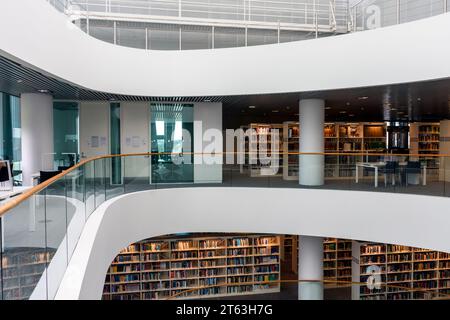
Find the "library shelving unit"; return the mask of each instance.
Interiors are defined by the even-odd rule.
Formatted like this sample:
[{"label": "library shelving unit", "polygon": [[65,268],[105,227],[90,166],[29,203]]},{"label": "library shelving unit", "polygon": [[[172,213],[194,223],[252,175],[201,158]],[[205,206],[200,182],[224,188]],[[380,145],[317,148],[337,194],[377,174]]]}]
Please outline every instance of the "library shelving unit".
[{"label": "library shelving unit", "polygon": [[326,284],[327,287],[346,286],[352,280],[352,241],[348,240],[332,238],[324,238],[324,255],[323,260],[324,276],[324,280],[333,281],[338,281],[335,283],[330,283]]},{"label": "library shelving unit", "polygon": [[[354,177],[355,162],[366,161],[376,161],[369,155],[372,153],[383,153],[386,149],[386,125],[383,123],[324,123],[324,149],[326,153],[365,153],[365,156],[360,155],[352,157],[350,156],[326,155],[325,160],[325,177],[330,178],[343,178]],[[301,134],[298,123],[294,122],[285,122],[283,125],[283,154],[283,178],[286,180],[294,180],[298,179],[298,156],[286,157],[289,152],[299,152],[299,134]]]},{"label": "library shelving unit", "polygon": [[282,257],[284,265],[288,268],[289,271],[295,274],[299,273],[298,272],[298,236],[294,235],[286,235],[282,237],[283,241],[283,253]]},{"label": "library shelving unit", "polygon": [[[255,130],[256,134],[250,136],[250,138],[245,140],[246,142],[245,148],[246,152],[258,152],[258,156],[255,164],[249,164],[250,177],[280,176],[282,173],[280,168],[283,166],[281,153],[283,152],[283,124],[265,124],[251,123],[248,128]],[[279,161],[277,168],[278,170],[275,174],[271,167],[271,163],[266,164],[262,163],[259,154],[262,140],[267,142],[267,148],[266,152],[267,156],[270,156],[275,143],[277,146]],[[274,129],[278,131],[278,141],[272,141]]]},{"label": "library shelving unit", "polygon": [[369,277],[379,277],[379,279],[385,286],[370,289],[366,286],[360,286],[360,299],[382,300],[387,299],[391,300],[420,299],[424,299],[434,294],[448,294],[450,291],[450,254],[430,250],[414,248],[405,246],[373,243],[368,243],[361,246],[360,267],[360,276],[361,282],[366,282]]},{"label": "library shelving unit", "polygon": [[280,237],[269,235],[238,235],[230,236],[195,237],[178,238],[148,239],[131,245],[119,253],[111,264],[105,279],[103,300],[151,300],[172,298],[179,299],[188,299],[280,292]]},{"label": "library shelving unit", "polygon": [[440,123],[423,123],[419,125],[418,138],[418,148],[419,154],[427,155],[432,154],[439,154],[440,132]]},{"label": "library shelving unit", "polygon": [[3,300],[21,300],[28,299],[31,295],[43,274],[47,265],[48,257],[50,260],[54,253],[42,248],[18,248],[11,250],[6,250],[2,254],[2,278]]},{"label": "library shelving unit", "polygon": [[298,122],[284,122],[283,125],[283,180],[298,180],[298,175],[299,155],[295,153],[299,153],[299,126]]}]

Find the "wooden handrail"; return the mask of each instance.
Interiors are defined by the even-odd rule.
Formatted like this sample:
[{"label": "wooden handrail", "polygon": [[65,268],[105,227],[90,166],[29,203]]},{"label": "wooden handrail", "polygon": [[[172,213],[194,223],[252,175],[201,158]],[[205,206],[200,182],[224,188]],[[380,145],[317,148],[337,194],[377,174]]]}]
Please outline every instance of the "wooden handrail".
[{"label": "wooden handrail", "polygon": [[[119,157],[149,156],[162,155],[177,155],[181,154],[186,155],[206,155],[211,156],[237,154],[259,155],[258,151],[254,152],[222,152],[213,154],[211,153],[201,153],[191,152],[173,153],[169,152],[163,153],[135,153],[127,154],[105,155],[93,157],[83,160],[68,169],[63,171],[57,175],[35,186],[21,194],[15,197],[2,206],[0,206],[0,217],[32,196],[38,193],[53,183],[77,169],[91,162],[98,160]],[[448,154],[433,154],[429,155],[419,154],[393,154],[387,153],[341,152],[343,153],[337,152],[312,153],[298,152],[285,152],[279,151],[278,155],[313,155],[336,156],[375,156],[398,157],[408,157],[421,158],[425,157],[430,158],[441,158],[450,157]],[[270,150],[268,150],[268,154],[272,154]]]}]

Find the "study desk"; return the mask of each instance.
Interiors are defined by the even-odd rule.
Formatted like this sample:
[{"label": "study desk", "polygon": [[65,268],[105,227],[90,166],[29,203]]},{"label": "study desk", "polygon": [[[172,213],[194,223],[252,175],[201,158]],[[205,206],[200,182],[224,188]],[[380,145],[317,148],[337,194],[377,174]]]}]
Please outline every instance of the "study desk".
[{"label": "study desk", "polygon": [[[378,186],[379,169],[385,167],[386,163],[387,162],[358,162],[357,164],[356,162],[355,178],[355,182],[359,184],[359,172],[361,168],[367,168],[374,169],[375,174],[374,179],[374,185],[376,189]],[[425,186],[427,183],[427,169],[426,165],[421,165],[422,184]],[[400,162],[399,165],[399,169],[402,170],[406,170],[407,164],[407,162]],[[395,185],[395,180],[393,180],[393,184]]]}]

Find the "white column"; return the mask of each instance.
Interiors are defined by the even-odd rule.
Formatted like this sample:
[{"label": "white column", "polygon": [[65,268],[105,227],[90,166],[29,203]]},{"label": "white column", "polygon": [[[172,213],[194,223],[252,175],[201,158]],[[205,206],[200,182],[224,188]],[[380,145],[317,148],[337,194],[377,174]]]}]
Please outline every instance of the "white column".
[{"label": "white column", "polygon": [[46,94],[28,93],[21,94],[21,120],[22,142],[22,167],[23,185],[28,186],[32,185],[32,175],[42,170],[53,170],[54,166],[53,162],[54,158],[53,119],[53,99],[51,95]]},{"label": "white column", "polygon": [[298,277],[299,281],[298,290],[298,296],[299,300],[323,300],[323,282],[302,282],[302,280],[323,280],[323,238],[306,236],[299,236],[299,251],[298,255],[299,263]]},{"label": "white column", "polygon": [[359,283],[360,281],[360,255],[361,243],[357,241],[353,240],[352,243],[352,261],[351,265],[352,269],[352,283],[353,281],[351,293],[352,300],[360,300],[360,285],[354,283]]},{"label": "white column", "polygon": [[[301,100],[299,104],[299,113],[300,135],[299,141],[300,145],[299,150],[302,153],[324,153],[324,137],[323,132],[325,113],[325,101],[320,99],[308,99],[306,100]],[[300,155],[299,164],[299,184],[307,186],[319,186],[324,184],[324,155]]]},{"label": "white column", "polygon": [[194,120],[193,140],[194,154],[194,183],[222,183],[223,146],[222,119],[222,103],[210,103],[204,102],[202,103],[195,103],[193,112]]}]

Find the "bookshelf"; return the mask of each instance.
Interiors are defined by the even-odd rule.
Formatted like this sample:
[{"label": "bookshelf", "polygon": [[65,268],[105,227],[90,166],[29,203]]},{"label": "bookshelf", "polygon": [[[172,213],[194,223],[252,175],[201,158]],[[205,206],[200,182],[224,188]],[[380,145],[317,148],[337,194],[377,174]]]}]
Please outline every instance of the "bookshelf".
[{"label": "bookshelf", "polygon": [[[385,286],[371,290],[365,286],[360,286],[360,298],[366,300],[387,300],[425,299],[427,295],[434,294],[446,294],[450,292],[449,287],[450,271],[450,258],[449,254],[423,249],[414,248],[406,246],[372,243],[361,244],[360,263],[360,276],[361,282],[366,282],[370,276],[376,276]],[[429,293],[423,292],[424,288]]]},{"label": "bookshelf", "polygon": [[44,272],[48,262],[55,253],[52,251],[48,253],[46,249],[36,248],[16,248],[18,249],[6,250],[2,255],[2,278],[3,300],[24,300],[29,298],[37,285]]},{"label": "bookshelf", "polygon": [[[262,163],[259,155],[261,143],[266,141],[267,148],[266,152],[267,156],[271,157],[272,148],[275,148],[274,144],[278,144],[276,148],[279,159],[278,168],[282,168],[282,158],[280,154],[283,150],[283,124],[265,124],[253,123],[248,126],[248,128],[253,130],[257,134],[252,135],[247,139],[245,141],[245,149],[246,153],[251,151],[259,153],[255,164],[251,164],[247,155],[244,162],[248,165],[249,172],[251,177],[281,176],[282,172],[278,169],[278,172],[274,174],[274,171],[271,167],[271,163]],[[278,130],[278,141],[272,141],[272,133],[276,130]]]},{"label": "bookshelf", "polygon": [[[354,156],[354,157],[334,155],[326,155],[325,160],[325,177],[338,179],[343,178],[354,177],[354,169],[356,161],[372,161],[369,153],[384,152],[386,148],[386,125],[383,123],[326,123],[324,126],[324,149],[326,153],[366,153],[368,156]],[[288,155],[288,153],[299,152],[299,137],[300,131],[298,122],[285,122],[283,125],[283,180],[294,180],[298,179],[298,162],[299,160],[297,155]]]},{"label": "bookshelf", "polygon": [[289,154],[292,153],[299,153],[299,126],[298,122],[284,122],[283,125],[283,180],[298,180],[298,176],[299,154]]},{"label": "bookshelf", "polygon": [[280,284],[276,281],[280,280],[280,237],[268,235],[194,237],[184,238],[148,239],[131,245],[120,252],[112,262],[105,279],[103,300],[151,300],[172,298],[183,299],[202,298],[280,292]]},{"label": "bookshelf", "polygon": [[[352,278],[352,241],[348,240],[332,238],[324,238],[324,255],[323,260],[324,276],[324,280],[333,281],[351,282]],[[331,283],[325,285],[328,287],[345,286],[349,284],[336,282],[337,283]]]}]

